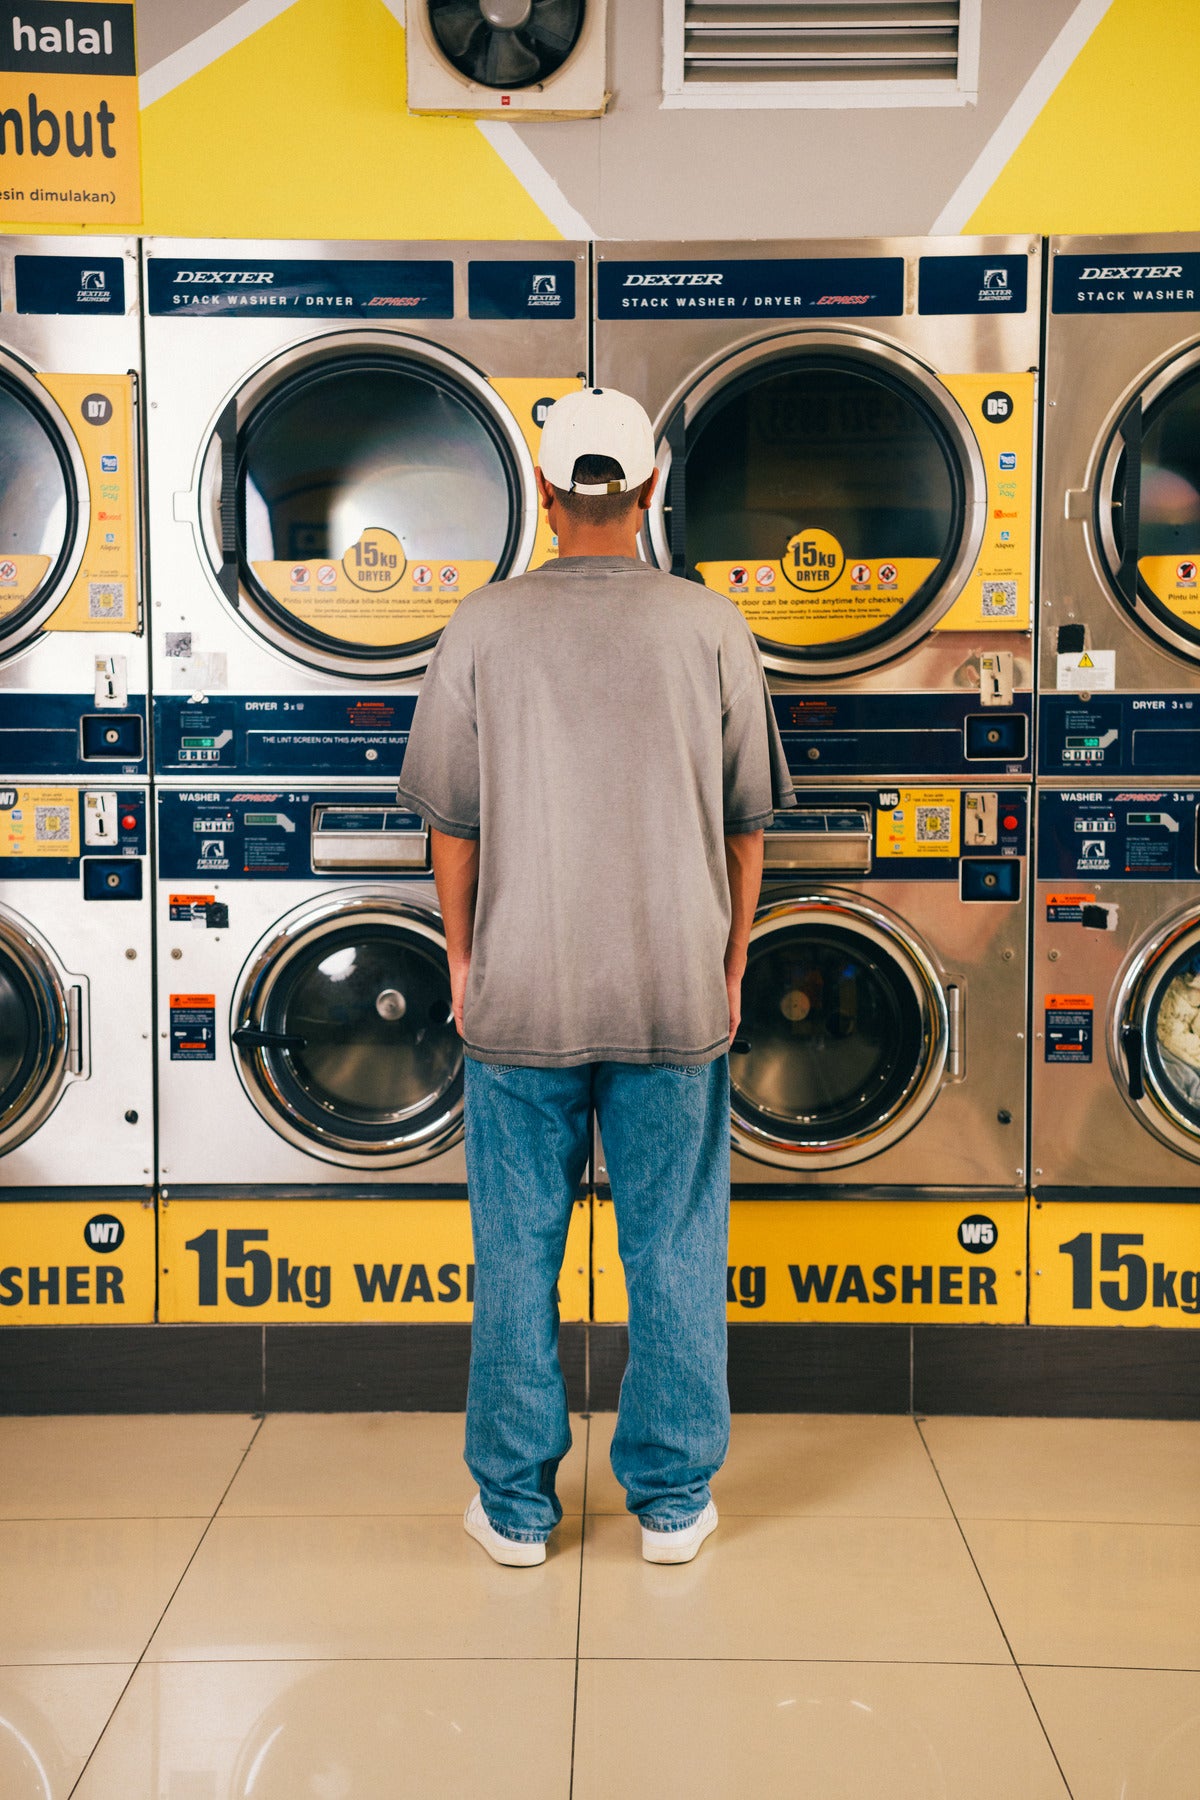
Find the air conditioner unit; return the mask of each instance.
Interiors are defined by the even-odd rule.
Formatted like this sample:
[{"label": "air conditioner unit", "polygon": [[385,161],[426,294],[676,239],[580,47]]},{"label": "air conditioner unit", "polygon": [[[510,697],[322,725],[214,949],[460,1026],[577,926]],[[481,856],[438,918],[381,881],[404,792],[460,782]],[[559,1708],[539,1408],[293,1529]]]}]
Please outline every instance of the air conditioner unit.
[{"label": "air conditioner unit", "polygon": [[596,116],[606,109],[606,17],[608,0],[407,0],[408,108],[415,113],[455,114],[483,118],[545,119]]}]

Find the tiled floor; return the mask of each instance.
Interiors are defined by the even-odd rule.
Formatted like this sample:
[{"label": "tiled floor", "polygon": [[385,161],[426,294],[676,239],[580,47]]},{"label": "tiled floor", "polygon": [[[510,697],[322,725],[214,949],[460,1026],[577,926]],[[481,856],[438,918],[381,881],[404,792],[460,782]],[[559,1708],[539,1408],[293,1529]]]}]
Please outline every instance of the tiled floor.
[{"label": "tiled floor", "polygon": [[612,1417],[581,1419],[559,1486],[567,1514],[541,1569],[497,1569],[460,1529],[468,1484],[458,1415],[0,1419],[0,1797],[10,1800],[569,1800],[717,1800],[800,1795],[836,1800],[1197,1800],[1200,1780],[1200,1425],[1075,1421],[741,1416],[716,1490],[722,1526],[689,1567],[648,1567],[606,1462]]}]

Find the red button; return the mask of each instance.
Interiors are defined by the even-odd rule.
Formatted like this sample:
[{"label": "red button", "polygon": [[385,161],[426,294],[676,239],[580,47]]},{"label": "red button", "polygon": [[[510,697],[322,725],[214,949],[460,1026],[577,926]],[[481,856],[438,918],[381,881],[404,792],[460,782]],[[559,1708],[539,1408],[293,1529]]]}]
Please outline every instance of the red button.
[{"label": "red button", "polygon": [[131,813],[125,813],[121,819],[121,825],[124,830],[129,831],[135,830],[139,822],[136,814]]},{"label": "red button", "polygon": [[1004,817],[1002,821],[1003,826],[1006,831],[1014,831],[1018,828],[1019,820],[1016,815],[1010,814]]}]

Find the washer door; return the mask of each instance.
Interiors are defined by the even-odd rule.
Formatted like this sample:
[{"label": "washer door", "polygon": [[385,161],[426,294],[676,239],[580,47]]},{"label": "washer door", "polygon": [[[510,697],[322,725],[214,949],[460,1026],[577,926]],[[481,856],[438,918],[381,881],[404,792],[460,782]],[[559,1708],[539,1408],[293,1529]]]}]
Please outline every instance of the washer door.
[{"label": "washer door", "polygon": [[25,369],[0,356],[0,661],[18,653],[35,637],[67,591],[82,558],[89,507],[88,484],[82,458],[67,421],[48,394]]},{"label": "washer door", "polygon": [[66,985],[48,952],[18,916],[0,908],[0,1154],[9,1151],[32,1134],[49,1116],[70,1076],[82,1072],[81,993],[79,987]]},{"label": "washer door", "polygon": [[1200,1161],[1200,915],[1194,913],[1152,943],[1135,962],[1122,985],[1114,1012],[1113,1060],[1130,1103],[1146,1127],[1170,1147],[1193,1160]]},{"label": "washer door", "polygon": [[732,1129],[735,1146],[755,1160],[799,1170],[833,1169],[864,1160],[895,1142],[915,1125],[932,1103],[947,1062],[950,1020],[946,995],[925,953],[893,920],[856,899],[815,894],[767,906],[752,927],[742,998],[741,1034],[751,1048],[731,1055]]},{"label": "washer door", "polygon": [[1152,637],[1196,662],[1200,656],[1200,347],[1172,361],[1138,393],[1121,418],[1102,455],[1096,490],[1095,530],[1103,565],[1117,598]]},{"label": "washer door", "polygon": [[979,555],[986,519],[986,479],[977,440],[955,398],[923,366],[897,349],[849,332],[813,331],[753,346],[708,372],[666,422],[659,458],[662,499],[649,524],[651,547],[660,566],[696,576],[738,602],[757,636],[769,668],[797,675],[834,675],[868,668],[897,655],[924,637],[962,591]]},{"label": "washer door", "polygon": [[249,1098],[276,1132],[312,1155],[348,1166],[383,1170],[430,1158],[462,1136],[463,1056],[453,1017],[444,939],[437,916],[378,892],[345,894],[301,910],[264,941],[247,965],[234,1006],[232,1032],[235,1060]]},{"label": "washer door", "polygon": [[516,422],[482,376],[461,360],[431,345],[368,332],[328,337],[267,365],[223,410],[208,448],[202,476],[203,515],[210,557],[222,591],[261,635],[292,658],[325,672],[377,680],[417,672],[463,594],[527,566],[536,531],[537,509],[532,460]]}]

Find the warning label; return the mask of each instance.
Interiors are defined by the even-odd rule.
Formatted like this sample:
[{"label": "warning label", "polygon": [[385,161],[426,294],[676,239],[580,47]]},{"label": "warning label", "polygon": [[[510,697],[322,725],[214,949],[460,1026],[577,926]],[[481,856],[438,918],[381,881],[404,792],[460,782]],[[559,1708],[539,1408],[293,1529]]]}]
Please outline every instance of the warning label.
[{"label": "warning label", "polygon": [[171,995],[169,1000],[170,1018],[170,1061],[215,1061],[215,995]]},{"label": "warning label", "polygon": [[1093,1044],[1094,995],[1047,995],[1045,1001],[1045,1039],[1044,1060],[1048,1063],[1092,1063]]}]

